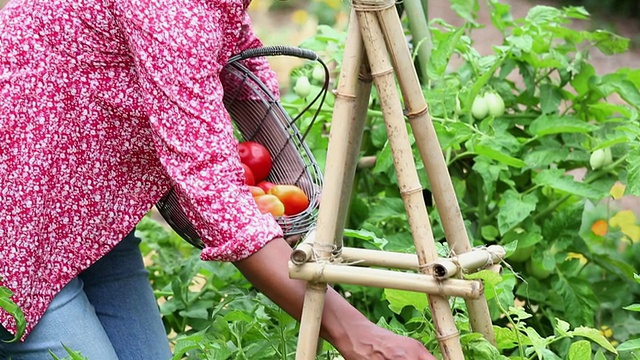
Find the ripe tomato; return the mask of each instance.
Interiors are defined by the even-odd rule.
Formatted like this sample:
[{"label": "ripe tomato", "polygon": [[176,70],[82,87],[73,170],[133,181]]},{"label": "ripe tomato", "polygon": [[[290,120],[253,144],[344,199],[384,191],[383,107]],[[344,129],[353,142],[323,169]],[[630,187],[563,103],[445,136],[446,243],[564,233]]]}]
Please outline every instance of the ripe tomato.
[{"label": "ripe tomato", "polygon": [[241,161],[249,167],[253,173],[256,183],[266,179],[272,167],[272,158],[267,148],[259,143],[251,141],[243,142],[238,145],[238,150]]},{"label": "ripe tomato", "polygon": [[262,181],[256,184],[256,186],[257,186],[264,190],[265,193],[268,193],[270,189],[274,187],[275,185],[274,183],[267,181]]},{"label": "ripe tomato", "polygon": [[246,185],[250,185],[251,186],[255,185],[255,178],[253,173],[249,166],[243,163],[241,164],[244,170],[245,182]]},{"label": "ripe tomato", "polygon": [[295,215],[305,210],[309,205],[309,199],[300,187],[293,185],[276,185],[270,189],[268,193],[276,196],[284,205],[284,211],[285,215]]},{"label": "ripe tomato", "polygon": [[248,186],[251,193],[253,197],[255,197],[260,195],[264,195],[266,194],[264,190],[261,188],[257,186]]},{"label": "ripe tomato", "polygon": [[285,210],[284,204],[274,195],[268,194],[260,195],[254,197],[257,205],[261,213],[265,214],[270,212],[273,216],[278,217],[283,215]]}]

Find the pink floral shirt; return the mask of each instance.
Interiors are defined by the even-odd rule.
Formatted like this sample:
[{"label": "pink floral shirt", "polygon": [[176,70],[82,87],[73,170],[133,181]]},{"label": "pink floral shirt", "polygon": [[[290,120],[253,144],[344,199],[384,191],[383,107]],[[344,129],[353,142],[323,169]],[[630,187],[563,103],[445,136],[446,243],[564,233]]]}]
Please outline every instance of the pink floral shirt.
[{"label": "pink floral shirt", "polygon": [[[105,254],[132,229],[152,206],[172,185],[177,187],[180,200],[206,245],[201,255],[204,260],[235,261],[247,257],[283,233],[271,215],[261,215],[244,184],[230,119],[222,103],[223,86],[218,75],[230,55],[261,44],[252,31],[246,8],[250,0],[12,0],[0,12],[0,202],[0,283],[14,292],[13,299],[25,313],[28,334],[43,314],[53,297],[65,284]],[[248,65],[276,92],[276,79],[264,59],[255,59]],[[0,323],[12,332],[16,325],[7,313],[0,311]]]}]

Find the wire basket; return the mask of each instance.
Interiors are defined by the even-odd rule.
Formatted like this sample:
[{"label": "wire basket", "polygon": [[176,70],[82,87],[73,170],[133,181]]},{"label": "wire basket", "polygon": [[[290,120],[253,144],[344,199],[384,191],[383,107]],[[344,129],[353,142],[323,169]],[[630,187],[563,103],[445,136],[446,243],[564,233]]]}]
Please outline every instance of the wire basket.
[{"label": "wire basket", "polygon": [[[241,137],[240,141],[255,141],[265,146],[270,152],[273,162],[272,169],[266,180],[275,184],[293,184],[301,188],[309,199],[309,205],[306,210],[295,215],[275,217],[286,236],[306,233],[315,226],[322,186],[322,173],[311,151],[305,143],[303,134],[295,125],[295,120],[291,118],[265,84],[243,64],[242,60],[254,57],[279,55],[292,56],[318,61],[325,67],[325,83],[322,101],[328,87],[328,70],[316,54],[305,49],[277,46],[272,46],[248,50],[230,59],[223,69],[220,76],[225,84],[224,105]],[[195,247],[202,249],[204,245],[193,225],[182,209],[173,188],[156,203],[156,207],[164,219],[177,234]],[[316,96],[312,103],[320,97]]]}]

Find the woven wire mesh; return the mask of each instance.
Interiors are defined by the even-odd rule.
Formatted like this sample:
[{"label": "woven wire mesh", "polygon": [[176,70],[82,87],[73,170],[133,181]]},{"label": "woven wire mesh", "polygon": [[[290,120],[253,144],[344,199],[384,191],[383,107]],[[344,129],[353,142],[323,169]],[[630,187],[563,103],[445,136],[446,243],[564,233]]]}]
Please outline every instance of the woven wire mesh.
[{"label": "woven wire mesh", "polygon": [[[286,236],[306,233],[315,226],[322,185],[322,173],[311,151],[305,143],[303,135],[277,99],[259,78],[238,61],[227,64],[220,75],[225,85],[224,105],[241,137],[240,141],[255,141],[265,146],[273,157],[273,167],[266,180],[276,184],[293,184],[299,186],[309,198],[309,207],[297,215],[275,217]],[[156,203],[156,207],[165,220],[180,237],[198,248],[204,247],[199,235],[181,207],[174,189],[172,189]]]}]

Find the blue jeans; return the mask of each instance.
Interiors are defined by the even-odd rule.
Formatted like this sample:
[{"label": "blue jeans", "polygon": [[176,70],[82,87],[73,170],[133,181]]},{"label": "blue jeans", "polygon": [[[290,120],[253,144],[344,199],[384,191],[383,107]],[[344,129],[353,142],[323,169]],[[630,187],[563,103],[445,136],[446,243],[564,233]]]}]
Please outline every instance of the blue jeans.
[{"label": "blue jeans", "polygon": [[[79,352],[90,360],[164,360],[172,357],[165,329],[162,323],[157,304],[144,266],[139,248],[140,240],[131,232],[109,253],[66,285],[55,298],[42,318],[24,342],[12,343],[0,342],[0,359],[23,360],[52,360],[49,350],[61,359],[69,356],[62,345]],[[0,325],[0,339],[11,339],[10,334]]]}]

